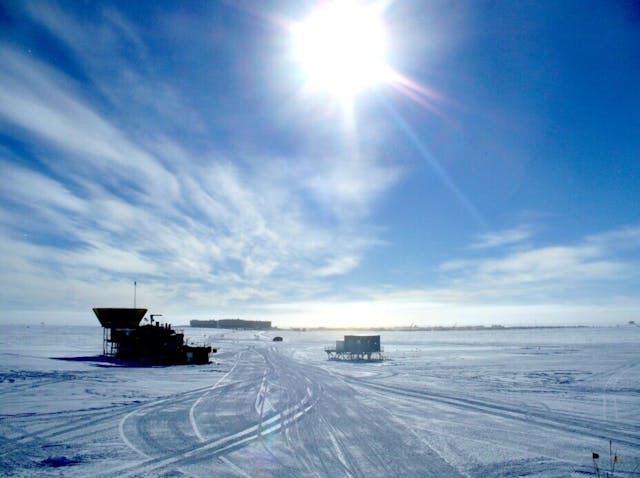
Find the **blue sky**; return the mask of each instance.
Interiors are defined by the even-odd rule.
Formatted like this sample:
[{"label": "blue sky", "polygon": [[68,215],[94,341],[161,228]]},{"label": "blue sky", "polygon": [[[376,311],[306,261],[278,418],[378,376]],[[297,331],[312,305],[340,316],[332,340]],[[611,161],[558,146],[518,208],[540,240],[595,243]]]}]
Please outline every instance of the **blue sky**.
[{"label": "blue sky", "polygon": [[147,2],[3,2],[0,6],[0,238],[2,255],[0,305],[3,322],[93,323],[91,306],[132,306],[134,281],[138,282],[136,302],[178,324],[192,319],[234,317],[271,320],[279,326],[356,325],[468,325],[620,324],[640,317],[640,8],[631,1],[386,1],[381,11],[388,38],[387,64],[407,81],[368,89],[355,97],[349,119],[335,98],[307,87],[299,64],[293,59],[289,24],[302,20],[314,7],[314,2]]}]

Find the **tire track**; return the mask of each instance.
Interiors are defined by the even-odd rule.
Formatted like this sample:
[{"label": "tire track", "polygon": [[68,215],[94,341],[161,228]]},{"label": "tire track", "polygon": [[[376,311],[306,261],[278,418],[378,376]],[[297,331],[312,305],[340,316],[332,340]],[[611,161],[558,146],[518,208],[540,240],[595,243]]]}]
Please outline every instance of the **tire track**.
[{"label": "tire track", "polygon": [[219,388],[221,383],[233,372],[240,361],[243,351],[238,353],[235,363],[232,368],[212,386],[194,402],[189,411],[189,420],[193,430],[200,442],[206,441],[204,437],[201,433],[197,424],[195,417],[195,410],[205,397],[211,392]]},{"label": "tire track", "polygon": [[[305,375],[321,388],[323,396],[310,431],[305,429],[303,441],[297,448],[304,454],[310,448],[320,459],[314,459],[316,472],[322,471],[321,476],[351,476],[357,478],[371,476],[461,476],[459,470],[430,446],[425,446],[418,435],[407,429],[405,424],[397,419],[390,409],[388,393],[372,390],[366,390],[374,393],[361,393],[363,389],[355,387],[329,367],[303,366]],[[424,470],[424,462],[429,462],[429,470]],[[373,394],[384,397],[371,399]]]},{"label": "tire track", "polygon": [[[150,413],[154,410],[134,410],[121,420],[121,436],[124,442],[145,460],[134,464],[113,469],[104,475],[128,476],[154,474],[162,470],[168,470],[216,457],[233,471],[238,466],[223,459],[225,455],[256,441],[260,441],[267,451],[272,454],[263,438],[279,431],[287,429],[291,424],[299,420],[312,409],[318,399],[312,388],[301,380],[297,380],[296,395],[297,399],[286,401],[280,406],[269,397],[272,388],[269,384],[281,371],[282,366],[274,361],[274,357],[269,351],[252,349],[261,359],[265,368],[260,385],[257,389],[255,400],[251,400],[251,412],[257,413],[255,423],[237,432],[211,438],[206,437],[198,420],[196,410],[212,392],[228,386],[236,386],[236,393],[244,393],[243,389],[248,386],[255,387],[253,378],[258,370],[254,362],[242,359],[247,355],[239,355],[233,367],[215,384],[206,388],[189,409],[187,420],[193,430],[197,442],[186,443],[187,447],[174,453],[167,453],[167,449],[159,456],[153,456],[144,452],[138,444],[127,436],[125,425],[129,419],[136,418],[136,413]],[[224,380],[229,380],[233,372],[238,371],[241,365],[244,370],[252,372],[245,379],[221,385]],[[168,407],[176,405],[175,401],[167,399],[151,404],[161,412]],[[278,413],[277,408],[283,409]]]},{"label": "tire track", "polygon": [[[118,432],[123,443],[129,448],[141,456],[146,459],[150,459],[154,456],[142,450],[142,447],[135,443],[127,433],[126,428],[129,421],[135,418],[138,423],[152,414],[171,411],[171,407],[179,407],[177,410],[188,407],[188,423],[198,440],[198,435],[202,436],[195,420],[195,408],[201,401],[205,397],[210,394],[212,390],[219,390],[224,388],[233,386],[233,383],[221,384],[230,374],[234,370],[240,359],[243,351],[238,352],[236,361],[229,371],[212,386],[210,385],[191,390],[178,395],[174,395],[166,397],[143,404],[135,409],[131,411],[121,418],[118,425]],[[153,437],[144,432],[140,426],[136,426],[135,429],[139,435],[143,436],[142,444],[147,445],[153,441],[155,441]],[[166,425],[166,429],[175,431],[177,427],[173,427]],[[152,445],[148,448],[154,448]]]},{"label": "tire track", "polygon": [[153,472],[174,465],[187,464],[216,456],[222,455],[247,445],[263,437],[271,434],[299,420],[315,406],[315,400],[309,395],[302,402],[289,407],[282,412],[274,414],[270,418],[238,432],[224,437],[205,441],[200,445],[173,455],[168,455],[149,459],[137,464],[114,468],[96,476],[109,477],[113,476],[126,477]]},{"label": "tire track", "polygon": [[436,402],[468,410],[533,424],[547,428],[608,440],[613,437],[617,443],[635,447],[640,446],[640,433],[635,433],[631,431],[610,428],[605,424],[594,421],[590,422],[576,417],[562,417],[557,412],[555,417],[530,409],[522,410],[507,406],[474,399],[461,398],[439,393],[374,383],[367,380],[351,377],[342,377],[348,382],[354,385],[412,398]]},{"label": "tire track", "polygon": [[[603,410],[602,413],[605,418],[608,414],[608,391],[613,389],[624,375],[638,366],[640,362],[636,361],[632,361],[612,371],[607,381],[604,386],[604,393],[602,406]],[[614,392],[612,402],[613,413],[616,419],[618,419],[618,407],[616,394]]]}]

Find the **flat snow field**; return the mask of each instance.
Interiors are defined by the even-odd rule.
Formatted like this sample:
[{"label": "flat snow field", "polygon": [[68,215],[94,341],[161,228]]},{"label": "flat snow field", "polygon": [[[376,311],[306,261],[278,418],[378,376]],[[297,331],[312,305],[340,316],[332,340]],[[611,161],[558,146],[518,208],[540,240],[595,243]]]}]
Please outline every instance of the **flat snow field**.
[{"label": "flat snow field", "polygon": [[[78,358],[96,356],[102,351],[102,332],[99,327],[0,326],[0,476],[171,477],[312,477],[582,477],[594,475],[592,452],[600,453],[599,469],[610,472],[609,440],[620,458],[614,476],[640,477],[640,327],[379,333],[388,360],[380,363],[348,363],[327,360],[323,347],[343,337],[344,332],[244,331],[184,328],[187,337],[219,348],[210,365],[126,368]],[[281,343],[271,341],[276,334],[285,337]]]}]

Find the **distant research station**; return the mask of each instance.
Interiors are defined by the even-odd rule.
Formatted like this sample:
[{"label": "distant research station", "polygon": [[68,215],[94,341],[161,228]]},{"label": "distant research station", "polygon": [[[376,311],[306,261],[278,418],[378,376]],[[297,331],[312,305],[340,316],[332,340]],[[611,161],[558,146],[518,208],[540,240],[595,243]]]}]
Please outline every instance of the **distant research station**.
[{"label": "distant research station", "polygon": [[218,320],[190,320],[190,327],[213,328],[239,329],[262,330],[267,330],[271,329],[271,321],[260,321],[236,319],[222,319]]}]

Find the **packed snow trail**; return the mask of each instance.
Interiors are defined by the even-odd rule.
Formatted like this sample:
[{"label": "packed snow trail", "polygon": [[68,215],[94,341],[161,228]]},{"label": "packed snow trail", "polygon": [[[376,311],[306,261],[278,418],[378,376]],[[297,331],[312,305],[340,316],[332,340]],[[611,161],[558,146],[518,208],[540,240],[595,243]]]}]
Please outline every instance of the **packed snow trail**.
[{"label": "packed snow trail", "polygon": [[[65,469],[66,474],[81,476],[152,476],[177,472],[199,477],[201,470],[216,470],[225,474],[254,476],[256,461],[264,473],[274,476],[330,475],[349,476],[458,476],[457,472],[391,417],[379,403],[371,402],[347,383],[321,368],[299,362],[269,346],[251,346],[237,353],[228,371],[209,387],[201,387],[147,402],[98,410],[85,410],[24,417],[30,425],[24,429],[5,425],[3,448],[8,452],[21,453],[28,447],[55,450],[74,450],[79,463]],[[38,473],[45,475],[50,471],[43,467]],[[100,463],[92,462],[98,455]]]},{"label": "packed snow trail", "polygon": [[[402,476],[457,476],[457,472],[430,450],[409,442],[418,441],[380,407],[365,403],[366,397],[359,394],[349,385],[319,368],[299,363],[279,353],[273,348],[253,348],[243,353],[225,379],[225,385],[212,388],[196,399],[197,407],[193,408],[189,397],[151,404],[127,415],[123,430],[125,443],[144,457],[144,461],[106,470],[104,475],[130,476],[147,475],[198,465],[235,453],[240,454],[243,447],[257,442],[274,475],[283,473],[294,476],[306,473],[359,477],[374,474]],[[242,469],[241,460],[236,459],[234,467]],[[417,455],[407,461],[407,454]],[[250,475],[251,467],[244,471]],[[423,463],[430,463],[427,470]]]},{"label": "packed snow trail", "polygon": [[[592,450],[601,451],[611,438],[631,469],[640,443],[639,423],[625,419],[639,410],[637,379],[640,373],[635,343],[606,353],[608,361],[599,369],[590,370],[603,360],[595,355],[591,364],[584,361],[596,350],[590,346],[552,349],[517,349],[508,343],[499,355],[493,346],[470,361],[451,362],[446,368],[424,358],[427,346],[380,364],[328,362],[313,334],[301,334],[282,345],[243,332],[225,333],[229,338],[209,366],[130,368],[63,365],[61,371],[7,371],[0,385],[1,412],[0,417],[0,476],[128,476],[132,477],[183,476],[373,477],[392,476],[405,477],[584,476]],[[609,411],[615,402],[615,414],[602,414],[601,390],[606,391]],[[466,357],[473,356],[474,347],[454,345]],[[492,392],[495,385],[507,382],[512,377],[518,377],[508,388]],[[514,353],[520,362],[514,362],[504,350]],[[49,408],[35,411],[35,404]],[[528,366],[522,359],[531,356]],[[573,354],[572,363],[564,363]]]}]

